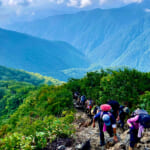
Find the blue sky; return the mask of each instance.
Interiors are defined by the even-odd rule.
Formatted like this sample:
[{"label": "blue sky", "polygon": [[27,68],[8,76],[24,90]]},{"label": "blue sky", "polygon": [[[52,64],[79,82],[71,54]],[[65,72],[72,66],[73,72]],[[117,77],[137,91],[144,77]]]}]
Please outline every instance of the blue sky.
[{"label": "blue sky", "polygon": [[98,8],[106,9],[108,8],[112,8],[124,6],[131,3],[140,3],[144,0],[0,0],[0,20],[1,24],[5,22],[6,24],[9,23],[13,23],[16,18],[21,20],[22,19],[27,20],[38,19],[43,17],[47,17],[48,15],[59,14],[65,12],[73,12],[87,9]]}]

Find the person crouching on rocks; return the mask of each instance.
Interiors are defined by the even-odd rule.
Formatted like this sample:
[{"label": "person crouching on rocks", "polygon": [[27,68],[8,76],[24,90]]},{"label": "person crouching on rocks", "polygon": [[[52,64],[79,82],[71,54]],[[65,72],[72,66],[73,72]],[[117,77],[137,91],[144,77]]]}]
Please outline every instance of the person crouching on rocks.
[{"label": "person crouching on rocks", "polygon": [[114,141],[117,142],[118,142],[118,139],[116,133],[116,120],[112,113],[108,112],[111,110],[111,106],[107,104],[104,104],[100,106],[101,111],[94,116],[93,121],[93,127],[95,127],[95,121],[98,120],[100,135],[100,146],[104,146],[105,144],[104,133],[106,130],[109,134],[111,138],[112,137],[114,136]]},{"label": "person crouching on rocks", "polygon": [[144,132],[144,128],[147,129],[145,128],[150,128],[150,116],[146,110],[140,109],[138,107],[138,109],[134,111],[131,115],[131,118],[127,120],[127,123],[130,128],[130,143],[129,150],[133,150],[134,148],[135,146],[136,148],[138,141],[139,143],[141,136],[142,138],[142,133]]}]

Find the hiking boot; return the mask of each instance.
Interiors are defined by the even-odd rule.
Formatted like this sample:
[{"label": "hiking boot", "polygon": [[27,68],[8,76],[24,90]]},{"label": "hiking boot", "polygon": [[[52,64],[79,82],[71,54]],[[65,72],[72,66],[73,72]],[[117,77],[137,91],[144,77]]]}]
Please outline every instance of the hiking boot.
[{"label": "hiking boot", "polygon": [[105,145],[105,142],[103,142],[101,143],[100,144],[101,147]]}]

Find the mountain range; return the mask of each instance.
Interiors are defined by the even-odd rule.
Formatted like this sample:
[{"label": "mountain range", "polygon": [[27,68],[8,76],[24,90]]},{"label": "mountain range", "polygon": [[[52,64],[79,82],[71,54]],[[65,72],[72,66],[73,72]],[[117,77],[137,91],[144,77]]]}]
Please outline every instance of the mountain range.
[{"label": "mountain range", "polygon": [[12,68],[23,69],[30,72],[35,72],[54,77],[58,79],[65,80],[66,80],[67,77],[65,75],[61,70],[68,69],[72,68],[87,67],[89,63],[85,56],[75,48],[69,44],[65,42],[53,41],[49,41],[33,37],[28,35],[22,34],[19,33],[6,30],[0,29],[0,54],[1,52],[0,59],[0,65],[6,66]]},{"label": "mountain range", "polygon": [[[143,2],[131,4],[121,8],[107,9],[95,9],[88,11],[82,11],[77,13],[57,15],[34,21],[14,24],[9,25],[5,28],[12,30],[24,33],[29,36],[17,33],[15,34],[30,38],[24,43],[19,42],[20,48],[19,55],[16,55],[17,57],[21,55],[21,51],[26,47],[26,49],[30,49],[26,54],[28,58],[29,61],[22,59],[18,60],[18,64],[16,65],[17,62],[13,61],[6,63],[5,58],[0,60],[0,64],[12,67],[24,69],[28,71],[38,72],[46,75],[50,75],[57,78],[61,80],[69,77],[75,76],[79,76],[89,70],[94,70],[96,65],[96,68],[104,67],[127,66],[138,69],[142,71],[149,71],[150,66],[149,62],[150,52],[150,28],[150,0],[144,0]],[[11,45],[10,48],[18,46],[15,39],[13,42],[13,47],[10,43],[14,39],[15,35],[13,35],[9,41],[5,46]],[[19,65],[21,60],[27,64],[28,64],[28,67]],[[31,67],[29,67],[30,62],[33,62]],[[28,35],[30,35],[37,37],[36,39]],[[36,52],[37,56],[31,54]],[[17,54],[18,49],[13,53]],[[3,51],[3,56],[5,56],[8,51],[5,54]],[[51,42],[54,40],[60,42]],[[28,47],[24,46],[21,45],[28,45]],[[53,52],[48,50],[53,49]],[[55,49],[59,50],[56,53]],[[34,46],[31,48],[31,44]],[[33,59],[31,61],[29,59]]]},{"label": "mountain range", "polygon": [[149,36],[150,32],[149,28],[150,24],[150,12],[149,14],[150,6],[150,0],[146,0],[141,3],[137,3],[131,4],[125,7],[120,8],[108,9],[104,10],[100,9],[96,9],[89,11],[84,11],[77,13],[71,14],[59,15],[48,17],[44,19],[33,21],[26,24],[23,23],[12,25],[6,28],[33,35],[44,39],[51,40],[57,40],[64,41],[72,45],[86,55],[92,64],[98,64],[104,67],[115,66],[122,66],[126,65],[144,71],[149,71],[147,65],[147,61],[149,58]]}]

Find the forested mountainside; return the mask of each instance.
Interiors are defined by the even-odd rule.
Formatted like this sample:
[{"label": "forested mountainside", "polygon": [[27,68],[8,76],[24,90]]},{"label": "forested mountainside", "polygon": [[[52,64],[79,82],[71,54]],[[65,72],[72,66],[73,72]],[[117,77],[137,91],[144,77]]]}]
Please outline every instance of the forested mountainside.
[{"label": "forested mountainside", "polygon": [[67,69],[74,68],[87,67],[89,63],[88,59],[80,52],[77,49],[70,45],[65,42],[53,41],[49,41],[33,37],[28,35],[22,34],[19,33],[6,30],[0,29],[0,43],[4,43],[0,45],[0,65],[18,69],[23,69],[30,72],[41,73],[39,74],[51,76],[58,79],[63,80],[67,80],[68,77],[62,72],[62,70]]},{"label": "forested mountainside", "polygon": [[109,99],[115,99],[121,104],[126,101],[128,101],[130,105],[129,106],[131,113],[135,108],[139,107],[143,108],[150,112],[149,108],[150,96],[150,77],[150,73],[146,73],[140,72],[134,69],[123,68],[125,69],[110,70],[112,69],[100,70],[100,72],[89,72],[84,78],[78,79],[71,79],[66,83],[62,85],[58,86],[50,86],[46,85],[41,87],[36,87],[30,84],[26,83],[16,82],[0,81],[1,93],[0,101],[1,105],[0,111],[0,115],[1,120],[0,125],[0,149],[5,149],[7,150],[15,148],[17,150],[22,149],[26,150],[39,149],[45,148],[49,145],[56,139],[63,138],[74,138],[74,134],[75,130],[72,123],[74,119],[75,112],[73,106],[73,100],[72,96],[73,92],[78,91],[82,95],[87,95],[85,96],[94,100],[97,105],[103,104]]},{"label": "forested mountainside", "polygon": [[7,81],[14,81],[25,82],[35,85],[39,85],[43,84],[54,85],[61,84],[62,82],[58,80],[51,77],[43,76],[37,73],[33,73],[24,71],[25,70],[20,70],[9,68],[2,66],[0,66],[0,80]]}]

